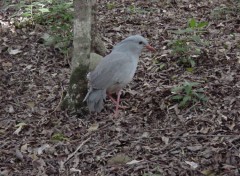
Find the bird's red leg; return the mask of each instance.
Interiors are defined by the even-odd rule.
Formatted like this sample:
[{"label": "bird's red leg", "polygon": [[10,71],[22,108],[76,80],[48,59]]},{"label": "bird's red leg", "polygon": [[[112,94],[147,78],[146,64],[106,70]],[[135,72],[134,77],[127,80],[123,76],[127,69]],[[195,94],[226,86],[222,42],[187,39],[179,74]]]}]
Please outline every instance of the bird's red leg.
[{"label": "bird's red leg", "polygon": [[[118,104],[118,107],[122,109],[126,109],[128,107],[124,106],[120,106],[120,104],[119,106],[120,100],[121,91],[118,92],[117,95],[119,95],[119,101],[118,103],[117,101],[110,95],[112,94],[107,93],[109,94],[107,94],[113,103],[117,105]],[[120,92],[120,96],[119,93],[119,92]]]},{"label": "bird's red leg", "polygon": [[117,104],[117,101],[110,95],[112,94],[108,94],[109,97],[113,103]]},{"label": "bird's red leg", "polygon": [[115,116],[118,116],[118,112],[120,99],[121,92],[120,90],[117,94],[117,101],[115,113]]}]

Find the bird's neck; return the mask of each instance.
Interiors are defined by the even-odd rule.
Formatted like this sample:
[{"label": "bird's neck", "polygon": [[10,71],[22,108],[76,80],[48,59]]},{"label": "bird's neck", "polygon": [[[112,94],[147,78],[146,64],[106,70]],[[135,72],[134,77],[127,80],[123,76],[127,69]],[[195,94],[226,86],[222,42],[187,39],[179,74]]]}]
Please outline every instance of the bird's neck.
[{"label": "bird's neck", "polygon": [[141,50],[138,50],[140,49],[134,47],[133,45],[124,43],[124,44],[119,43],[119,44],[114,47],[113,49],[114,53],[115,51],[118,52],[122,52],[127,53],[135,57],[139,58],[140,54],[141,54]]}]

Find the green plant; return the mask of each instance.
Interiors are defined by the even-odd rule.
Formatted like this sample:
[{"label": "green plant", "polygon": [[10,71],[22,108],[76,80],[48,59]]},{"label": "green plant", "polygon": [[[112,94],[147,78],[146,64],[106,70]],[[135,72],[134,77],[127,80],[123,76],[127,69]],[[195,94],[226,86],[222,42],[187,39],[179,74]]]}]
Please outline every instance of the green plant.
[{"label": "green plant", "polygon": [[145,8],[139,7],[133,4],[131,6],[130,4],[127,8],[127,11],[133,14],[145,14],[149,12],[152,12],[153,10],[153,8]]},{"label": "green plant", "polygon": [[62,134],[60,133],[56,133],[52,135],[54,136],[51,137],[52,140],[57,141],[65,141],[69,139]]},{"label": "green plant", "polygon": [[172,88],[171,91],[173,95],[171,98],[174,102],[175,101],[179,102],[179,107],[182,108],[187,106],[191,104],[191,103],[202,102],[207,101],[207,99],[205,95],[204,94],[204,90],[201,88],[196,88],[199,84],[200,83],[192,82],[185,82],[179,86]]},{"label": "green plant", "polygon": [[232,6],[227,6],[223,4],[213,9],[210,15],[213,19],[227,19],[227,17],[229,14],[232,15],[240,14],[240,0],[236,0],[235,4]]},{"label": "green plant", "polygon": [[60,48],[63,53],[67,53],[67,47],[73,38],[72,25],[73,27],[73,13],[72,2],[63,2],[65,3],[60,3],[54,4],[50,7],[48,13],[47,11],[45,12],[41,15],[36,16],[35,21],[38,23],[43,24],[49,27],[51,34],[55,41],[57,47]]},{"label": "green plant", "polygon": [[108,2],[107,5],[107,9],[110,10],[114,9],[115,7],[115,3],[113,2]]},{"label": "green plant", "polygon": [[21,0],[17,6],[19,9],[19,13],[18,13],[13,16],[21,16],[23,20],[15,23],[18,27],[20,27],[26,24],[22,21],[33,24],[39,24],[44,26],[48,29],[50,37],[54,41],[55,47],[59,48],[63,53],[66,53],[68,49],[67,47],[72,39],[73,37],[72,29],[73,21],[73,4],[72,0],[71,1],[57,0],[33,0],[29,1]]},{"label": "green plant", "polygon": [[195,67],[196,64],[195,59],[196,58],[200,55],[203,48],[209,44],[201,39],[201,34],[205,32],[204,28],[208,25],[208,22],[198,22],[194,19],[190,19],[188,23],[188,27],[185,29],[181,29],[174,31],[169,31],[172,33],[176,35],[174,40],[169,42],[168,44],[172,50],[172,55],[176,56],[180,59],[180,63],[187,67],[191,67],[191,68]]},{"label": "green plant", "polygon": [[128,5],[128,10],[132,13],[137,13],[135,12],[139,9],[134,5],[130,5],[129,7]]}]

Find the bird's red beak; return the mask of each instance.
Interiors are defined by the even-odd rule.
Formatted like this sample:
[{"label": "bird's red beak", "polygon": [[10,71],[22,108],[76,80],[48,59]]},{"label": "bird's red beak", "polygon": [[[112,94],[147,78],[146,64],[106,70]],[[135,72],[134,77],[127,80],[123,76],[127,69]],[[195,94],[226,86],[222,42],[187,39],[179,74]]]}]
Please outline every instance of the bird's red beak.
[{"label": "bird's red beak", "polygon": [[146,45],[146,48],[151,51],[155,52],[156,51],[152,46],[148,45]]}]

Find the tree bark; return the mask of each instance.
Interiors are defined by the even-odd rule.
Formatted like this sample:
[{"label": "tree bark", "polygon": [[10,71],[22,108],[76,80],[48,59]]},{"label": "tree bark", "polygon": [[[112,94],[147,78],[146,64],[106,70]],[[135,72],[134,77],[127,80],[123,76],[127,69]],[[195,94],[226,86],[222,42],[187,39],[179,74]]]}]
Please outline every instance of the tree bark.
[{"label": "tree bark", "polygon": [[75,15],[74,22],[74,37],[73,44],[74,48],[72,62],[72,69],[74,72],[74,69],[80,66],[84,66],[88,67],[91,47],[91,30],[92,22],[91,24],[92,14],[92,4],[91,0],[74,0],[74,11]]},{"label": "tree bark", "polygon": [[96,10],[96,0],[74,0],[74,11],[75,15],[73,28],[74,27],[73,52],[71,66],[72,71],[70,79],[69,88],[67,93],[62,103],[62,109],[69,108],[74,108],[76,112],[81,112],[83,105],[84,105],[83,100],[87,92],[87,80],[86,76],[89,70],[93,70],[102,58],[100,55],[105,55],[106,49],[103,43],[98,35],[97,29]]},{"label": "tree bark", "polygon": [[91,35],[92,39],[91,48],[91,52],[94,53],[98,54],[102,56],[104,56],[106,54],[107,50],[98,32],[97,19],[97,7],[96,0],[92,0],[92,22]]},{"label": "tree bark", "polygon": [[92,11],[92,0],[73,0],[74,7],[74,11],[75,15],[73,29],[74,27],[73,51],[73,55],[71,65],[72,72],[71,74],[68,92],[62,104],[62,108],[73,108],[78,111],[83,105],[83,99],[87,91],[87,80],[86,76],[88,72],[90,60],[91,42],[91,28],[92,22],[91,24],[92,15],[91,17]]}]

